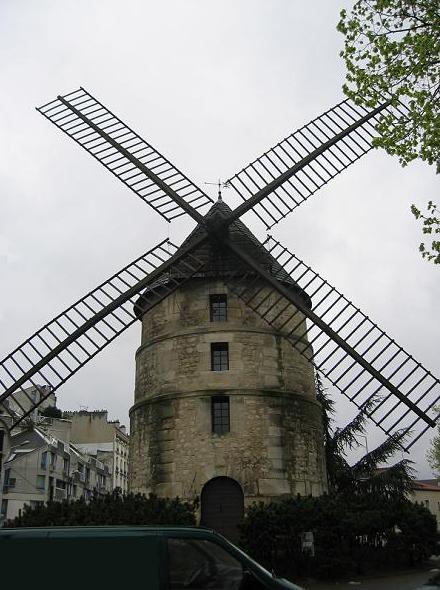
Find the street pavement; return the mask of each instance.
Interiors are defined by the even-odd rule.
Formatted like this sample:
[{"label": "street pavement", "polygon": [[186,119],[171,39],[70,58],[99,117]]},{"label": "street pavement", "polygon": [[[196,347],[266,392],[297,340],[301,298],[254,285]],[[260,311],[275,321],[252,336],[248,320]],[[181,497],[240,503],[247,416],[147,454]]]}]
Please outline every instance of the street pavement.
[{"label": "street pavement", "polygon": [[400,572],[396,574],[392,574],[385,576],[371,577],[365,578],[361,577],[342,582],[311,582],[303,581],[298,583],[307,590],[355,590],[359,587],[359,590],[420,590],[432,590],[436,589],[440,590],[440,586],[435,585],[423,586],[431,578],[437,573],[438,575],[439,569],[432,566],[422,570]]}]

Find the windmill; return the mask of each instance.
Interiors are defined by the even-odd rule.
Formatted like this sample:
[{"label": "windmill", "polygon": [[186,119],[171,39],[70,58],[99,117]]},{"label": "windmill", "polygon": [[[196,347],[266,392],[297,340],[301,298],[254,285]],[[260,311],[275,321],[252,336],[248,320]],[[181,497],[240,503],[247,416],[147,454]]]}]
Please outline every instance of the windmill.
[{"label": "windmill", "polygon": [[[36,109],[83,148],[168,222],[187,214],[198,226],[180,247],[165,239],[123,268],[46,324],[0,362],[0,403],[11,416],[11,427],[18,426],[41,403],[125,330],[191,281],[212,271],[214,265],[232,294],[319,371],[358,408],[366,412],[373,423],[389,436],[406,431],[413,435],[403,446],[407,451],[437,420],[436,406],[440,398],[440,382],[341,293],[277,240],[269,237],[261,244],[239,219],[251,210],[267,228],[273,227],[339,174],[371,149],[377,123],[382,116],[391,117],[401,114],[401,108],[388,101],[370,111],[346,99],[281,141],[228,180],[227,184],[243,201],[234,211],[221,201],[216,203],[168,160],[84,89],[80,88]],[[28,390],[43,383],[47,390],[36,402],[29,397]],[[226,273],[219,270],[225,259],[229,260]],[[222,253],[213,263],[212,252]]]}]

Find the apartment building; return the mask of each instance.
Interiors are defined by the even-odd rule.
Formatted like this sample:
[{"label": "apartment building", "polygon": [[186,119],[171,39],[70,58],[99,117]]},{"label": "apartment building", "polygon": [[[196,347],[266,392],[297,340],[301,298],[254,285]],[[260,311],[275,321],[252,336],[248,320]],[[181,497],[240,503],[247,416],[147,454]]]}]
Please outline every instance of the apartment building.
[{"label": "apartment building", "polygon": [[437,521],[437,527],[440,531],[440,481],[436,479],[430,479],[428,480],[415,480],[413,483],[413,489],[411,497],[411,500],[424,506],[434,515]]},{"label": "apartment building", "polygon": [[93,456],[98,460],[107,465],[112,474],[112,487],[121,489],[125,494],[128,490],[129,436],[124,425],[121,425],[119,421],[109,421],[107,410],[95,411],[88,411],[82,410],[75,412],[66,412],[62,415],[71,422],[71,440],[81,451]]},{"label": "apartment building", "polygon": [[[35,385],[33,386],[16,391],[13,396],[4,402],[6,407],[11,411],[18,415],[22,415],[28,412],[30,412],[29,416],[34,423],[38,422],[38,418],[40,414],[49,408],[55,408],[57,400],[49,385]],[[34,406],[39,403],[38,407]]]},{"label": "apartment building", "polygon": [[24,430],[11,436],[10,454],[3,463],[3,492],[1,506],[1,519],[12,519],[19,515],[25,504],[32,506],[44,503],[50,500],[59,501],[66,499],[90,498],[93,493],[103,494],[112,491],[112,480],[111,473],[107,465],[83,452],[72,443],[63,441],[35,426],[32,430]]}]

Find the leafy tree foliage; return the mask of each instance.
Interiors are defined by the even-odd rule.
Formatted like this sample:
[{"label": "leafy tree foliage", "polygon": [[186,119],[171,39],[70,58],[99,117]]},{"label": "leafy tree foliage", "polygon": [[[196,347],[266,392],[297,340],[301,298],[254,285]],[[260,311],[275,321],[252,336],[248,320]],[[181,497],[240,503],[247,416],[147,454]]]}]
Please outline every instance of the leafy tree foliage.
[{"label": "leafy tree foliage", "polygon": [[51,501],[46,504],[32,508],[28,505],[24,505],[24,512],[16,518],[5,523],[5,527],[27,527],[112,525],[195,525],[195,514],[196,504],[184,502],[178,498],[170,499],[159,498],[154,495],[129,494],[123,495],[118,489],[105,495],[94,495],[87,503],[83,498],[58,502]]},{"label": "leafy tree foliage", "polygon": [[[379,137],[375,140],[375,145],[398,157],[403,166],[418,158],[434,166],[440,172],[440,115],[439,111],[440,89],[440,5],[438,0],[357,0],[350,14],[345,10],[341,11],[338,29],[345,37],[344,49],[341,54],[345,61],[347,70],[344,92],[358,103],[370,107],[376,107],[390,96],[394,104],[402,103],[407,110],[397,120],[390,115],[383,117],[378,126]],[[434,228],[439,233],[440,225],[435,206],[429,204],[426,216],[422,216],[419,210],[413,206],[412,211],[415,216],[424,220],[423,233],[434,233]],[[436,263],[440,262],[439,242],[434,239],[429,251],[423,243],[419,246],[423,257]]]},{"label": "leafy tree foliage", "polygon": [[440,237],[440,212],[437,206],[430,200],[427,207],[427,214],[423,215],[419,209],[412,204],[411,210],[415,217],[422,221],[422,233],[431,237],[431,242],[427,247],[423,241],[420,245],[419,249],[423,257],[429,261],[433,261],[434,264],[440,264],[440,239],[435,239]]},{"label": "leafy tree foliage", "polygon": [[341,54],[347,65],[347,82],[344,86],[345,92],[355,100],[372,107],[382,103],[385,95],[391,94],[394,101],[402,100],[409,111],[409,117],[402,117],[398,123],[387,118],[380,125],[381,136],[376,144],[386,149],[388,153],[398,155],[403,165],[418,157],[430,164],[440,165],[440,118],[438,106],[440,87],[440,35],[439,30],[440,6],[437,0],[357,0],[350,15],[343,9],[338,27],[345,37],[345,47]]},{"label": "leafy tree foliage", "polygon": [[[437,425],[437,433],[431,442],[431,446],[428,450],[426,456],[429,464],[435,473],[440,477],[440,422]],[[436,408],[437,412],[440,408]]]}]

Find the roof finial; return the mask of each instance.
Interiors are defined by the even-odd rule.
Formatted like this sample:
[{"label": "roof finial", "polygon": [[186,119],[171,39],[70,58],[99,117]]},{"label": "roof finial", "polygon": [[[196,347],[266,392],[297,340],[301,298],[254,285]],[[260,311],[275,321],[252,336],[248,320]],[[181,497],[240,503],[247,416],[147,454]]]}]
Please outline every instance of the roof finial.
[{"label": "roof finial", "polygon": [[206,182],[203,184],[212,185],[216,185],[218,188],[218,201],[222,201],[222,188],[230,188],[230,184],[227,183],[229,182],[222,182],[221,179],[218,179],[218,181],[214,183],[215,182]]}]

